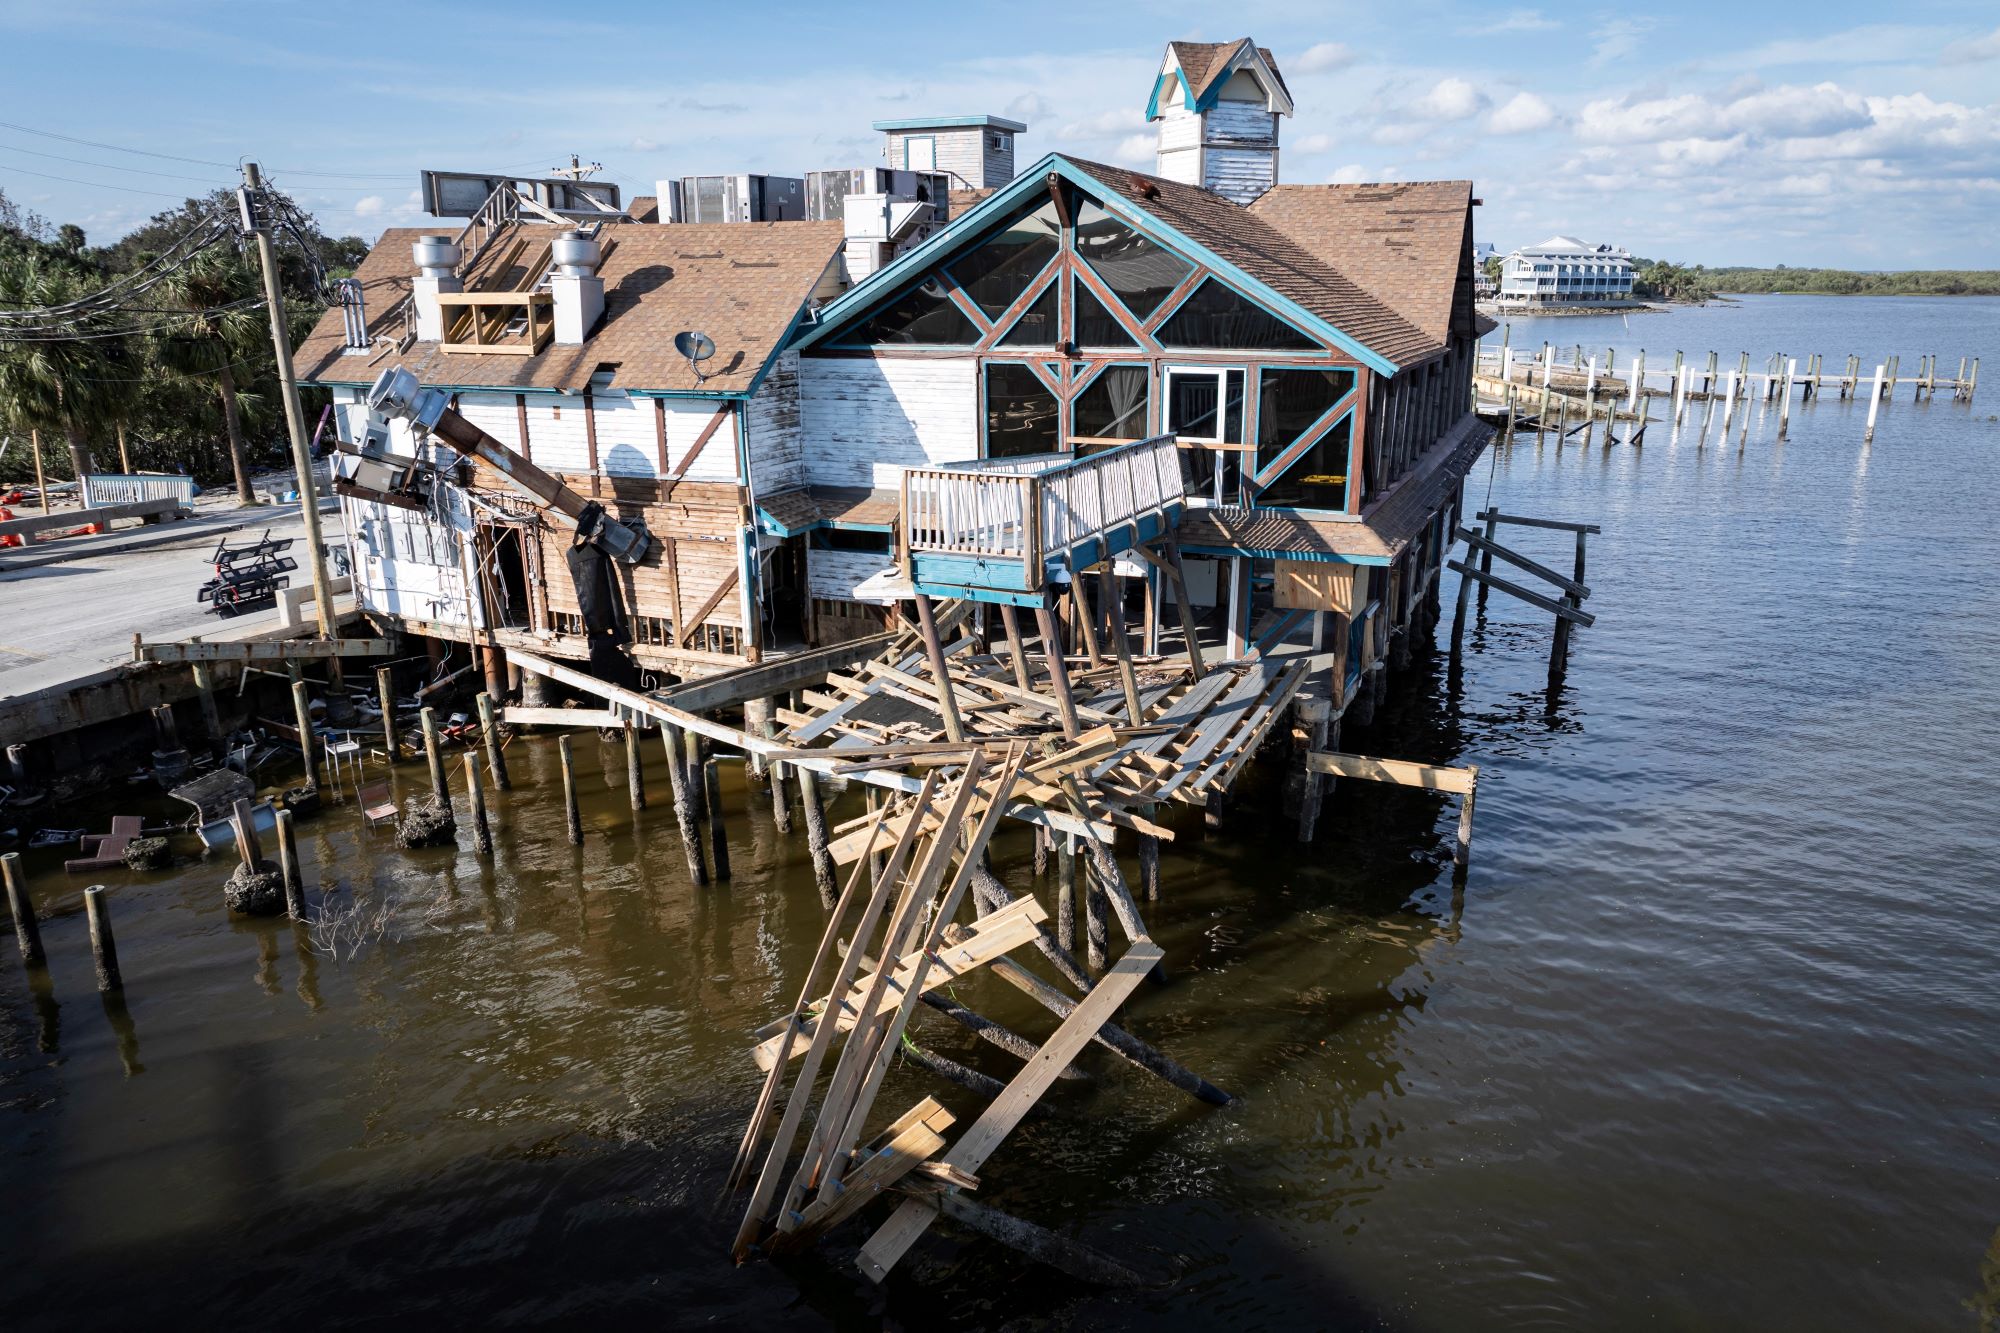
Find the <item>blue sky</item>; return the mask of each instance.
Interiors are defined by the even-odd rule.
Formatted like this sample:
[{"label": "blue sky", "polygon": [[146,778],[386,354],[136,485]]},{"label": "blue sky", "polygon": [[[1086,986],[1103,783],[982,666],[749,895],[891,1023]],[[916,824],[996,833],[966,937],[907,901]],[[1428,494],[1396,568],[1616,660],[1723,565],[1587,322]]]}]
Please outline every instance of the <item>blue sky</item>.
[{"label": "blue sky", "polygon": [[[1282,128],[1284,181],[1472,178],[1482,199],[1477,234],[1505,249],[1564,232],[1686,262],[1823,264],[1867,268],[2000,266],[2000,11],[1990,0],[1769,9],[1692,0],[1654,15],[1628,6],[1291,3],[1067,3],[810,5],[759,3],[641,4],[602,0],[563,18],[554,4],[349,4],[1,0],[0,190],[54,221],[77,221],[106,241],[184,195],[231,179],[230,163],[251,155],[337,232],[425,222],[413,188],[419,168],[536,171],[580,153],[636,194],[660,177],[742,169],[785,174],[880,161],[875,117],[994,112],[1030,122],[1019,164],[1053,150],[1151,168],[1153,139],[1142,112],[1166,40],[1253,37],[1276,51],[1299,110]],[[169,156],[146,156],[46,136],[50,133]]]}]

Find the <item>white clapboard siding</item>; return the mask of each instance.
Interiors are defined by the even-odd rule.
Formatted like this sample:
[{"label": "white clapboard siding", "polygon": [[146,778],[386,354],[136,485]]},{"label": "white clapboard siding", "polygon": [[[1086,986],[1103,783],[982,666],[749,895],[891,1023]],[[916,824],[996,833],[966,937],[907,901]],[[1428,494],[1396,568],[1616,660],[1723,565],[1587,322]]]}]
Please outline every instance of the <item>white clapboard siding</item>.
[{"label": "white clapboard siding", "polygon": [[894,566],[893,556],[889,552],[878,553],[815,549],[808,553],[808,581],[810,596],[821,599],[867,602],[882,605],[893,604],[894,599],[857,596],[854,589],[869,578]]},{"label": "white clapboard siding", "polygon": [[805,461],[808,483],[827,486],[892,488],[899,484],[901,467],[971,460],[978,456],[976,360],[807,357],[799,365],[801,428],[807,441]]},{"label": "white clapboard siding", "polygon": [[[654,406],[650,400],[631,398],[621,391],[605,390],[593,394],[599,470],[603,475],[651,479],[659,476],[657,427]],[[670,409],[668,416],[669,438],[672,441],[675,415]]]},{"label": "white clapboard siding", "polygon": [[1162,108],[1157,144],[1161,152],[1166,152],[1198,147],[1202,138],[1202,118],[1179,104]]},{"label": "white clapboard siding", "polygon": [[1206,138],[1210,143],[1276,144],[1276,116],[1261,102],[1221,100],[1206,114]]},{"label": "white clapboard siding", "polygon": [[584,474],[589,472],[589,449],[585,409],[581,396],[545,396],[530,399],[527,408],[531,460],[537,465],[550,472]]},{"label": "white clapboard siding", "polygon": [[519,424],[517,404],[512,393],[466,393],[459,395],[457,410],[464,418],[507,448],[519,451]]},{"label": "white clapboard siding", "polygon": [[753,483],[760,494],[771,494],[805,485],[805,476],[799,395],[799,354],[789,351],[779,357],[747,408],[747,447]]},{"label": "white clapboard siding", "polygon": [[1204,149],[1206,187],[1236,202],[1247,204],[1272,187],[1276,178],[1276,152],[1272,149],[1244,149],[1212,147]]},{"label": "white clapboard siding", "polygon": [[[450,524],[440,523],[424,512],[346,497],[342,499],[343,516],[354,554],[358,596],[364,611],[457,624],[467,623],[468,605],[457,530],[469,522],[469,515],[453,510]],[[484,622],[476,605],[470,609],[476,623]]]}]

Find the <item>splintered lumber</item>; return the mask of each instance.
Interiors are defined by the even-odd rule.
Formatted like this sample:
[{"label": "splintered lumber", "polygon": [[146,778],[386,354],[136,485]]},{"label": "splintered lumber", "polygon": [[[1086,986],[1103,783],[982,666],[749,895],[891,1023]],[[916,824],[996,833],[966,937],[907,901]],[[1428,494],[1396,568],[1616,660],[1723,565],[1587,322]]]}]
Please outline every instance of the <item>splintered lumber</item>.
[{"label": "splintered lumber", "polygon": [[[1052,1084],[1061,1068],[1068,1064],[1160,960],[1163,952],[1153,944],[1136,944],[1119,959],[1037,1053],[941,1159],[946,1165],[974,1174]],[[936,1208],[919,1200],[906,1200],[863,1246],[856,1264],[872,1281],[881,1282],[938,1215]]]},{"label": "splintered lumber", "polygon": [[[810,1042],[784,1112],[753,1191],[752,1198],[731,1249],[738,1263],[746,1258],[762,1227],[775,1196],[821,1065],[839,1025],[819,1022],[812,1029]],[[882,874],[875,877],[867,901],[854,925],[855,939],[870,937],[914,838],[913,825],[903,831]],[[857,896],[853,890],[868,862],[865,857],[857,861],[848,889],[831,915],[819,949],[822,957],[831,952],[845,922],[845,908]],[[829,995],[847,995],[858,964],[858,951],[850,951],[836,966]],[[789,1048],[789,1039],[774,1058],[771,1082],[781,1081]],[[935,774],[926,778],[918,800],[927,803],[936,787]],[[808,995],[818,988],[815,978],[809,977]],[[755,1143],[753,1134],[745,1142]]]},{"label": "splintered lumber", "polygon": [[839,1190],[832,1199],[815,1200],[802,1211],[794,1229],[782,1238],[782,1248],[793,1249],[835,1226],[874,1199],[944,1147],[943,1132],[954,1123],[954,1117],[933,1098],[926,1097],[883,1131],[854,1170],[844,1177]]}]

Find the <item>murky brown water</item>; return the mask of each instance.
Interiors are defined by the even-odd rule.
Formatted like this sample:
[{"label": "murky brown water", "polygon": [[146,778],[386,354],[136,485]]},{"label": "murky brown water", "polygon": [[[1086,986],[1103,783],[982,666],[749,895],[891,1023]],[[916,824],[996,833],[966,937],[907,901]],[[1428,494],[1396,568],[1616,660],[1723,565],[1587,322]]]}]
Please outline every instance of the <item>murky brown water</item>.
[{"label": "murky brown water", "polygon": [[[1149,1325],[1968,1329],[2000,1298],[2000,1039],[1991,756],[2000,748],[1995,526],[2000,434],[1992,409],[1895,403],[1866,451],[1852,405],[1795,412],[1786,446],[1761,417],[1741,449],[1659,430],[1641,451],[1517,446],[1491,463],[1491,494],[1508,509],[1603,522],[1590,554],[1597,628],[1579,634],[1566,684],[1546,690],[1547,623],[1496,599],[1473,632],[1463,681],[1422,660],[1350,749],[1483,765],[1472,874],[1455,895],[1445,842],[1454,812],[1422,794],[1343,787],[1308,854],[1277,815],[1277,769],[1255,769],[1221,838],[1184,819],[1150,923],[1168,951],[1173,983],[1140,990],[1121,1021],[1243,1098],[1215,1112],[1093,1052],[1093,1086],[1062,1085],[982,1170],[982,1196],[1174,1278],[1156,1292],[1099,1294],[939,1226],[880,1290],[854,1272],[855,1223],[812,1257],[734,1269],[724,1252],[741,1204],[716,1195],[757,1086],[744,1035],[792,1001],[823,920],[802,847],[774,834],[763,792],[724,768],[735,879],[700,892],[686,885],[656,747],[647,747],[653,810],[626,809],[622,747],[578,738],[588,842],[564,842],[552,741],[513,745],[516,792],[494,800],[499,853],[398,852],[343,807],[302,827],[315,894],[387,905],[382,931],[339,962],[305,948],[291,925],[228,921],[218,899],[222,860],[161,875],[113,875],[128,1011],[110,1014],[93,991],[77,884],[34,863],[53,965],[45,988],[0,964],[0,1165],[10,1224],[0,1286],[12,1326],[124,1326],[184,1310],[242,1325],[749,1323],[789,1326]],[[1803,302],[1554,328],[1564,341],[1760,349],[2000,355],[2000,302]],[[1012,1062],[920,1009],[919,1039],[1003,1078]],[[1052,1021],[988,978],[959,997],[1030,1034]],[[944,1085],[900,1063],[878,1105],[901,1106]],[[1010,831],[995,853],[1010,883],[1028,885],[1025,837]]]}]

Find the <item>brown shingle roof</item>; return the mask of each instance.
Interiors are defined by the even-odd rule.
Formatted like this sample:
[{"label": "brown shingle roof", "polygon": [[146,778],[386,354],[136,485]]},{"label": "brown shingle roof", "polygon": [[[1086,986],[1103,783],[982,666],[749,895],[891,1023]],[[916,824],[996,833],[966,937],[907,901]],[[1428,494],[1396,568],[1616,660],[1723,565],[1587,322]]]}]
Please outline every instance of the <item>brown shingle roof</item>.
[{"label": "brown shingle roof", "polygon": [[[599,235],[606,292],[604,316],[583,346],[550,345],[534,356],[441,352],[435,343],[416,343],[402,356],[374,356],[404,327],[397,305],[409,291],[414,273],[410,244],[438,227],[387,230],[357,270],[375,351],[345,356],[341,311],[330,309],[297,351],[300,378],[323,383],[368,383],[385,364],[400,363],[430,385],[581,389],[602,364],[618,362],[617,388],[656,391],[745,391],[775,351],[844,238],[839,221],[713,224],[606,224]],[[687,329],[706,332],[718,347],[701,386],[673,345],[674,335]],[[537,235],[554,229],[522,223]]]},{"label": "brown shingle roof", "polygon": [[948,220],[953,220],[964,214],[995,191],[991,188],[974,188],[950,189],[948,196]]},{"label": "brown shingle roof", "polygon": [[[1218,43],[1170,41],[1169,48],[1186,77],[1194,97],[1198,100],[1227,69],[1230,62],[1242,48],[1251,43],[1248,37],[1233,41]],[[1289,92],[1272,52],[1267,48],[1258,46],[1258,50],[1288,98]]]},{"label": "brown shingle roof", "polygon": [[1436,342],[1443,343],[1450,333],[1470,334],[1473,328],[1470,217],[1472,186],[1467,180],[1386,184],[1338,185],[1276,185],[1250,204],[1248,209],[1352,280]]},{"label": "brown shingle roof", "polygon": [[1395,364],[1403,365],[1426,361],[1443,349],[1443,339],[1432,337],[1297,240],[1256,213],[1206,189],[1103,164],[1069,158],[1073,164],[1116,193]]}]

